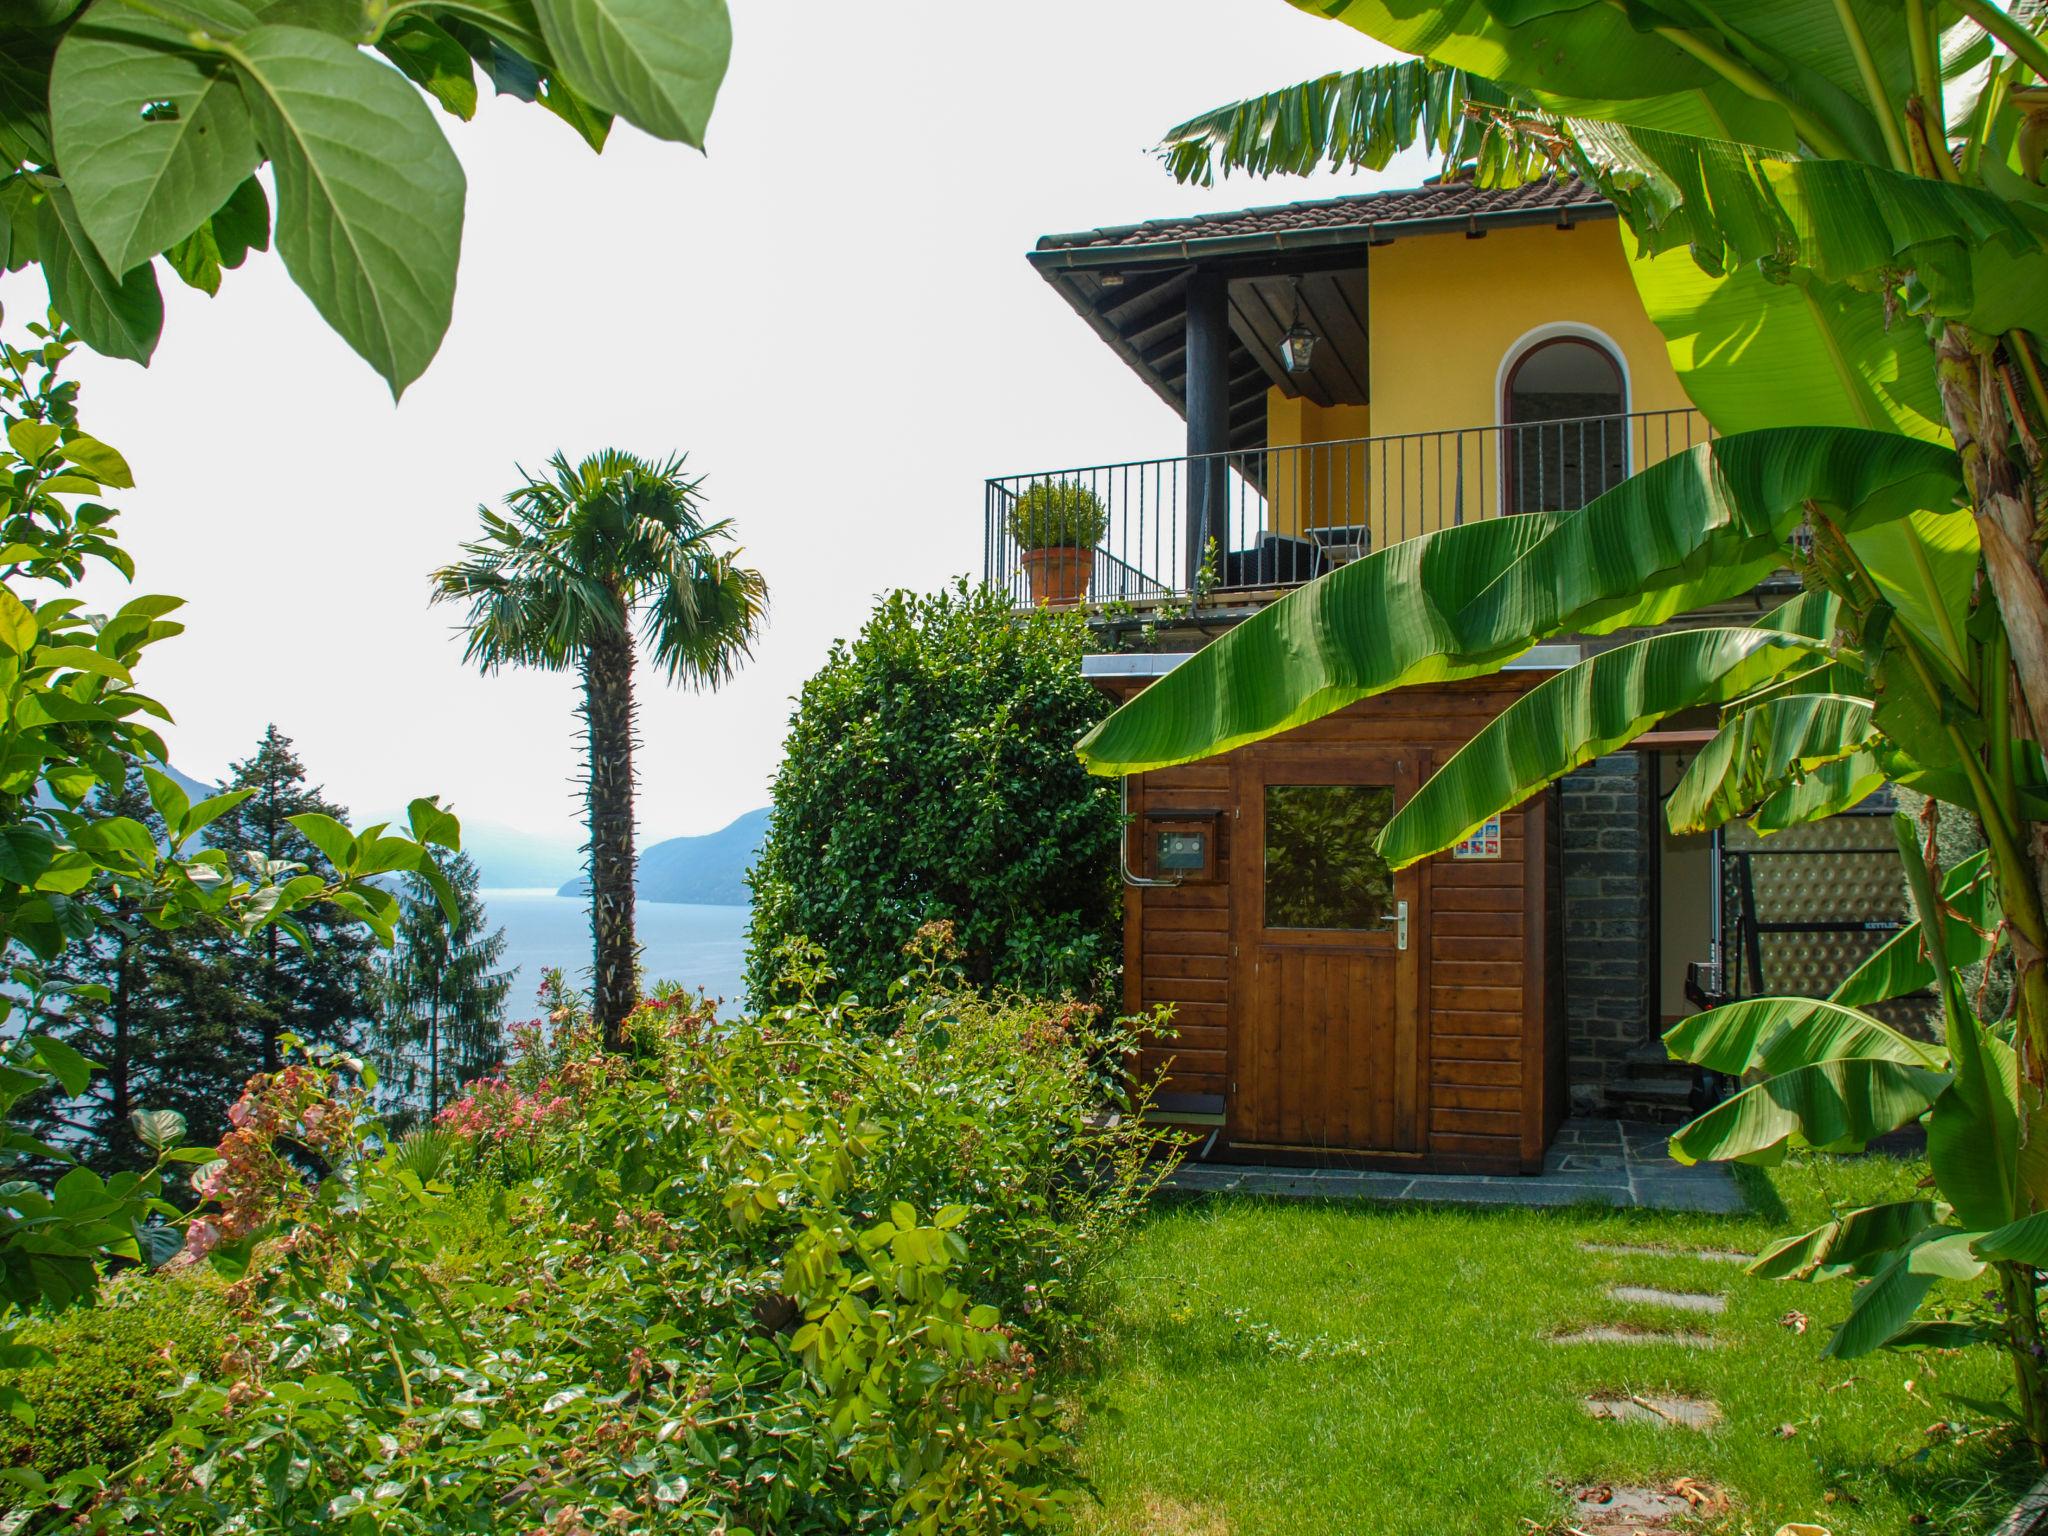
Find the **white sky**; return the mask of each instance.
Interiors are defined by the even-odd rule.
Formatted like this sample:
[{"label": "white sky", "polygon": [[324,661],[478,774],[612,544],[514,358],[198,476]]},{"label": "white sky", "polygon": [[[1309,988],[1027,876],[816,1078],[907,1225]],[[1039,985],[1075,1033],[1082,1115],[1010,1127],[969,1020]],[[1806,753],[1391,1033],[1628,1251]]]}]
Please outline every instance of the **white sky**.
[{"label": "white sky", "polygon": [[[855,633],[879,591],[979,573],[984,476],[1175,452],[1180,423],[1025,263],[1039,234],[1417,181],[1420,158],[1380,179],[1177,187],[1146,150],[1172,122],[1245,94],[1386,55],[1358,33],[1271,0],[1060,0],[1015,7],[736,0],[734,63],[711,126],[708,158],[619,126],[600,157],[539,108],[488,100],[470,125],[443,118],[470,179],[456,319],[436,361],[401,404],[319,319],[272,256],[256,256],[211,300],[166,276],[167,330],[150,369],[80,355],[85,425],[127,453],[140,485],[118,501],[142,589],[187,596],[187,634],[152,651],[139,681],[174,711],[173,759],[202,779],[222,774],[272,719],[296,741],[312,775],[363,819],[436,791],[468,819],[569,839],[576,821],[574,683],[569,676],[470,673],[447,610],[428,610],[426,574],[475,531],[475,507],[515,484],[514,465],[613,445],[653,456],[683,450],[771,585],[772,623],[752,665],[715,697],[667,691],[643,675],[642,838],[708,831],[766,800],[793,696],[835,638]],[[0,300],[15,321],[41,309],[39,277],[0,280]]]}]

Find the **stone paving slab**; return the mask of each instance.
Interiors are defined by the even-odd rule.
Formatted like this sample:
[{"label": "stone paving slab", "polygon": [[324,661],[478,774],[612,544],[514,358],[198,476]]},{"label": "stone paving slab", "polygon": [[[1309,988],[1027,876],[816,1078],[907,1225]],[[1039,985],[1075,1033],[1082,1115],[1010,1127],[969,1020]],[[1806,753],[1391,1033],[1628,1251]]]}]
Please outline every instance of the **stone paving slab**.
[{"label": "stone paving slab", "polygon": [[1540,1174],[1521,1177],[1387,1172],[1337,1168],[1300,1169],[1217,1163],[1186,1163],[1167,1179],[1167,1187],[1192,1192],[1253,1194],[1281,1198],[1354,1199],[1529,1207],[1556,1207],[1587,1203],[1617,1207],[1741,1215],[1748,1206],[1728,1169],[1718,1165],[1681,1166],[1668,1157],[1665,1127],[1621,1121],[1573,1118],[1562,1126]]},{"label": "stone paving slab", "polygon": [[1688,1312],[1718,1314],[1726,1311],[1727,1296],[1715,1293],[1680,1292],[1639,1285],[1611,1285],[1606,1288],[1606,1295],[1614,1301]]}]

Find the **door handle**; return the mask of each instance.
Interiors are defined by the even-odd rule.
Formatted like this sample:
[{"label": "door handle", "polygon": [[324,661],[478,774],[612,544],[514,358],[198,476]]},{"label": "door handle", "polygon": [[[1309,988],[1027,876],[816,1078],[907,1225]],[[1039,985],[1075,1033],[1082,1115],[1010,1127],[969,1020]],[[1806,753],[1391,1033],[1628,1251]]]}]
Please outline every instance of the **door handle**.
[{"label": "door handle", "polygon": [[1397,937],[1397,948],[1404,951],[1409,948],[1409,903],[1405,900],[1396,901],[1394,914]]}]

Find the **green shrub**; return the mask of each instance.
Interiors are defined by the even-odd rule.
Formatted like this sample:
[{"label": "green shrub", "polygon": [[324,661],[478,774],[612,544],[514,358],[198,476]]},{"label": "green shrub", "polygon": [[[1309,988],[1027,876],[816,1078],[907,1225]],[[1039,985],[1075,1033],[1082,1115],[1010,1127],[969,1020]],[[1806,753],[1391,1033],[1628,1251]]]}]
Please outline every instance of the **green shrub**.
[{"label": "green shrub", "polygon": [[209,1274],[151,1277],[132,1274],[107,1286],[96,1306],[71,1308],[24,1324],[10,1342],[37,1346],[47,1359],[10,1377],[34,1415],[31,1423],[0,1419],[8,1465],[53,1478],[94,1463],[115,1469],[135,1459],[170,1425],[173,1406],[162,1397],[189,1372],[213,1373],[228,1342],[228,1312]]},{"label": "green shrub", "polygon": [[[939,927],[920,934],[911,974],[874,1010],[849,998],[809,950],[796,958],[785,1005],[754,1019],[721,1022],[700,997],[661,993],[627,1020],[628,1055],[606,1055],[573,1011],[518,1036],[521,1056],[440,1120],[452,1152],[384,1141],[343,1058],[316,1059],[253,1082],[188,1241],[240,1278],[242,1350],[177,1394],[174,1431],[114,1480],[75,1475],[25,1527],[41,1536],[82,1528],[207,1536],[224,1528],[427,1536],[516,1530],[1004,1535],[1059,1525],[1071,1496],[1057,1409],[1040,1362],[1065,1352],[1090,1317],[1089,1278],[1127,1234],[1164,1165],[1137,1100],[1104,1065],[1123,1056],[1130,1038],[1078,1004],[1047,1006],[963,989]],[[315,1186],[303,1170],[308,1147],[329,1173]]]},{"label": "green shrub", "polygon": [[1034,481],[1012,502],[1008,517],[1009,530],[1021,549],[1092,548],[1101,540],[1108,524],[1108,514],[1101,499],[1090,487],[1071,480],[1049,481]]},{"label": "green shrub", "polygon": [[926,598],[899,591],[884,598],[854,641],[839,644],[800,695],[775,783],[770,831],[750,880],[754,895],[747,977],[751,994],[762,999],[779,968],[778,947],[797,936],[818,942],[838,976],[873,1002],[900,971],[902,948],[922,923],[951,921],[968,978],[978,984],[1101,997],[1121,953],[1117,849],[1121,819],[1114,785],[1085,774],[1073,744],[1111,705],[1080,673],[1089,633],[1079,615],[1040,610],[1018,614],[1001,593],[962,584]]}]

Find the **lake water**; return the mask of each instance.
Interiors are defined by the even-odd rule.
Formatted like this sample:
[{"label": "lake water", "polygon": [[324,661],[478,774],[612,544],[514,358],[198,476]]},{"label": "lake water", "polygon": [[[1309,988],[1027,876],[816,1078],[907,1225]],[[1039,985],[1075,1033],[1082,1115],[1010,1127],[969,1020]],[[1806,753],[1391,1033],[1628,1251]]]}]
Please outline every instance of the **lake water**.
[{"label": "lake water", "polygon": [[[748,907],[709,906],[641,901],[636,905],[636,931],[642,948],[644,975],[650,980],[675,980],[730,1000],[740,999]],[[562,897],[547,889],[486,889],[481,892],[492,926],[504,928],[507,942],[504,964],[518,969],[508,1001],[507,1019],[518,1020],[532,1016],[532,1001],[543,970],[556,965],[564,969],[574,984],[587,988],[591,962],[591,936],[588,899]]]}]

